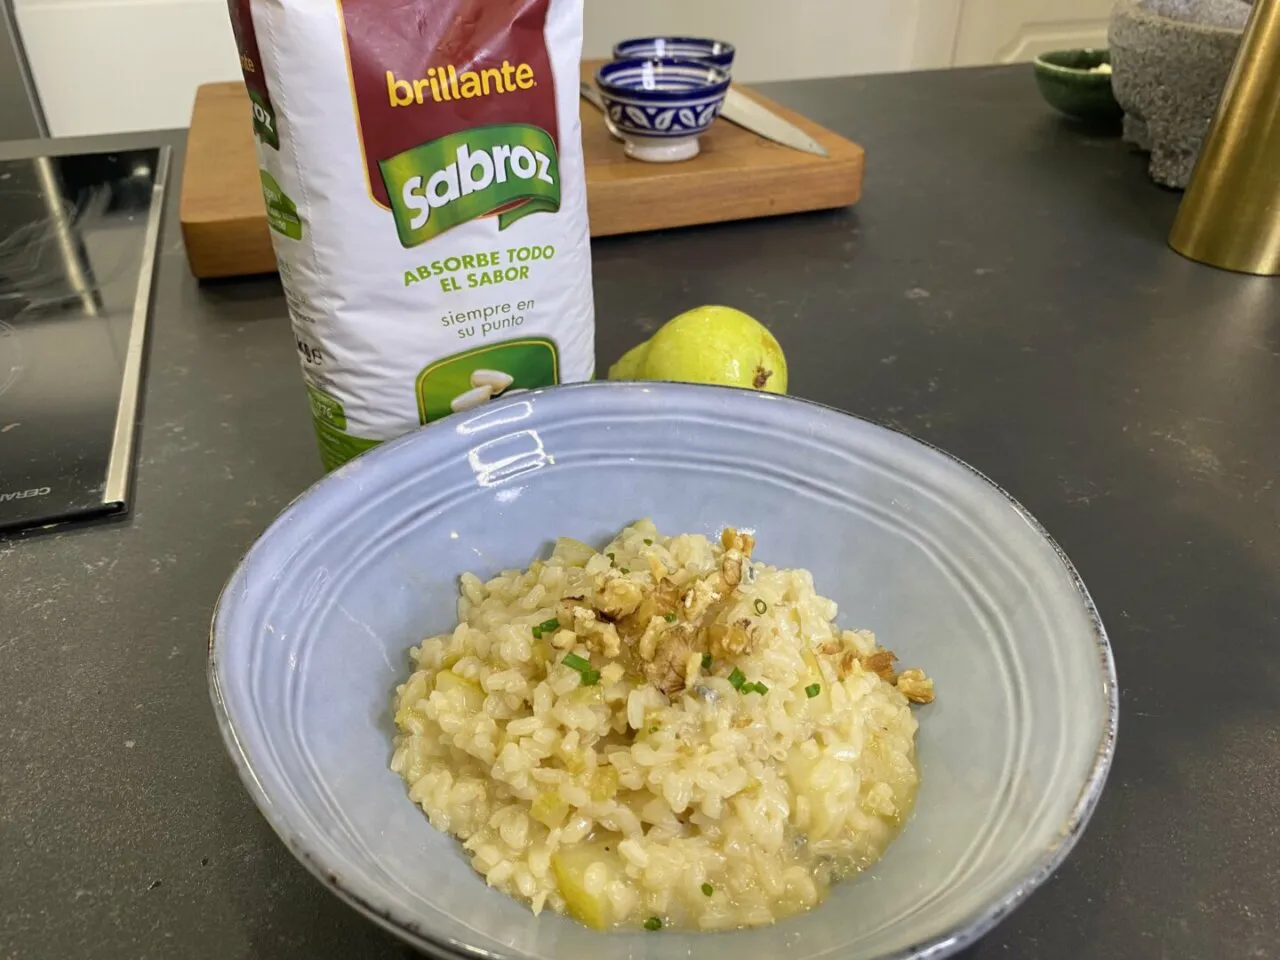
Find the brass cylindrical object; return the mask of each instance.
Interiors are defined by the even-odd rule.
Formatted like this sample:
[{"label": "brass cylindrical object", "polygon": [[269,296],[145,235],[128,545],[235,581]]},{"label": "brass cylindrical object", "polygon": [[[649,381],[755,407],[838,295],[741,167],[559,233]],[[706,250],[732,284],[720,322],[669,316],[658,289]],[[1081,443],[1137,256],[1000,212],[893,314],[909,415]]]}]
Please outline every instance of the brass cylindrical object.
[{"label": "brass cylindrical object", "polygon": [[1256,0],[1214,119],[1207,136],[1169,238],[1172,249],[1191,259],[1231,271],[1263,275],[1280,275],[1280,0]]}]

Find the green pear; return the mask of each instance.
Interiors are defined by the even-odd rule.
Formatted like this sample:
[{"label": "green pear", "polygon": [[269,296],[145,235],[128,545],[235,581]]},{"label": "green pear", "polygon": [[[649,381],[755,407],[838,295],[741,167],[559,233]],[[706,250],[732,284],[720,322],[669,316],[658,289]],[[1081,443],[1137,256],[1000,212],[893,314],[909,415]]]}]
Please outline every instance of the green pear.
[{"label": "green pear", "polygon": [[767,328],[746,313],[724,306],[703,306],[688,311],[668,321],[647,342],[629,352],[614,368],[622,367],[630,359],[639,366],[639,379],[715,384],[754,389],[781,394],[786,394],[788,376],[785,356],[780,345]]},{"label": "green pear", "polygon": [[642,379],[642,369],[649,345],[649,341],[644,341],[626,352],[608,371],[608,380],[633,380]]}]

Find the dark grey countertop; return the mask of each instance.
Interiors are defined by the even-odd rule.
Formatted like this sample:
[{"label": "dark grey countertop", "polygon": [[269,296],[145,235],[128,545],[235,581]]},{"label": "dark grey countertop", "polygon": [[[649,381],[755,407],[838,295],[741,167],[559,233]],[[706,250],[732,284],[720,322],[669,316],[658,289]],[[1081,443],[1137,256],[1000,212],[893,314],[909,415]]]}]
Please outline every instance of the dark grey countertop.
[{"label": "dark grey countertop", "polygon": [[[1178,198],[1148,183],[1140,156],[1060,122],[1038,99],[1027,67],[781,84],[769,94],[865,144],[869,154],[864,201],[854,210],[602,241],[593,245],[600,361],[607,364],[661,320],[697,302],[731,302],[768,321],[789,351],[792,392],[890,423],[965,458],[1023,500],[1080,567],[1109,628],[1118,664],[1123,712],[1116,764],[1091,827],[1058,875],[966,956],[978,958],[1222,958],[1275,956],[1280,933],[1280,281],[1228,275],[1181,259],[1164,246]],[[220,585],[257,534],[320,470],[283,300],[271,278],[198,286],[186,271],[173,197],[162,241],[133,516],[124,522],[0,544],[0,959],[56,957],[313,960],[409,956],[403,947],[325,892],[277,841],[238,782],[216,731],[204,678],[207,622]]]}]

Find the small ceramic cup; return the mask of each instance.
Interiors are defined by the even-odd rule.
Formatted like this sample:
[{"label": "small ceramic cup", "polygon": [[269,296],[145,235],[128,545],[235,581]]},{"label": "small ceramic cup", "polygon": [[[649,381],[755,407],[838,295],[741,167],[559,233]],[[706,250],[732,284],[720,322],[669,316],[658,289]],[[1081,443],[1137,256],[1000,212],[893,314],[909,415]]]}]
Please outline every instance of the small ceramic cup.
[{"label": "small ceramic cup", "polygon": [[1089,123],[1116,123],[1124,114],[1112,92],[1109,51],[1105,49],[1071,49],[1043,53],[1033,61],[1036,81],[1044,100],[1065,115]]},{"label": "small ceramic cup", "polygon": [[633,59],[672,58],[696,60],[709,62],[730,73],[736,51],[734,46],[726,42],[707,38],[679,37],[642,37],[623,40],[613,47],[614,60]]},{"label": "small ceramic cup", "polygon": [[639,160],[654,162],[672,162],[690,159],[699,153],[699,136],[709,128],[720,112],[731,81],[728,73],[708,62],[673,58],[635,59],[614,60],[598,69],[596,79],[609,119],[623,138],[627,155]]}]

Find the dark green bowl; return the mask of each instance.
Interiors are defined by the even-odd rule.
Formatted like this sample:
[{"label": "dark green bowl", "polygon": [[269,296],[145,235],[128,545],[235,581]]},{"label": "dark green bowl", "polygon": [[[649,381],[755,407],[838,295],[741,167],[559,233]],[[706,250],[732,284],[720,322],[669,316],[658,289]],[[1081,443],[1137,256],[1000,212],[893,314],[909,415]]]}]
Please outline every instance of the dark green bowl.
[{"label": "dark green bowl", "polygon": [[1093,68],[1110,63],[1109,51],[1105,49],[1072,49],[1041,54],[1034,62],[1035,77],[1042,96],[1052,106],[1069,117],[1093,123],[1116,123],[1124,113],[1113,95],[1110,72],[1096,72]]}]

